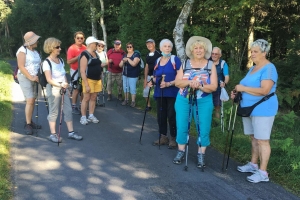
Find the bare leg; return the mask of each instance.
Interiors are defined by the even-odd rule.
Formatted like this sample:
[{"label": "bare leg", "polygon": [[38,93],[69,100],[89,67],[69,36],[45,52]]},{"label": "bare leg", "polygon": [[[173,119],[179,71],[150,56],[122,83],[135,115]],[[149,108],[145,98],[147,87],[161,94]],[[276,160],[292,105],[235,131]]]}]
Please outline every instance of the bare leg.
[{"label": "bare leg", "polygon": [[216,118],[220,118],[220,106],[215,106],[215,116]]},{"label": "bare leg", "polygon": [[49,125],[51,134],[55,134],[56,132],[56,122],[53,122],[49,121]]},{"label": "bare leg", "polygon": [[252,156],[251,161],[253,164],[257,164],[258,162],[259,153],[259,149],[258,140],[253,137],[255,136],[251,135],[250,138],[251,136],[252,150]]},{"label": "bare leg", "polygon": [[77,98],[79,93],[78,89],[73,89],[72,96],[72,102],[73,106],[75,104],[77,104]]},{"label": "bare leg", "polygon": [[132,102],[135,102],[136,99],[136,95],[131,95],[131,98]]},{"label": "bare leg", "polygon": [[73,122],[71,121],[67,122],[66,123],[67,127],[69,132],[74,131],[73,128]]},{"label": "bare leg", "polygon": [[187,145],[183,144],[185,145],[178,144],[178,150],[180,151],[184,151],[185,150],[185,146]]},{"label": "bare leg", "polygon": [[95,109],[97,94],[98,93],[90,93],[89,108],[89,114],[93,114]]},{"label": "bare leg", "polygon": [[31,124],[33,112],[34,110],[35,98],[30,98],[26,100],[25,112],[26,122],[27,124]]},{"label": "bare leg", "polygon": [[81,112],[82,116],[86,116],[86,112],[88,103],[90,99],[90,93],[85,93],[84,92],[83,97],[81,108]]},{"label": "bare leg", "polygon": [[261,170],[266,171],[267,169],[268,162],[270,157],[271,151],[269,140],[257,140],[258,144],[259,151],[260,167]]}]

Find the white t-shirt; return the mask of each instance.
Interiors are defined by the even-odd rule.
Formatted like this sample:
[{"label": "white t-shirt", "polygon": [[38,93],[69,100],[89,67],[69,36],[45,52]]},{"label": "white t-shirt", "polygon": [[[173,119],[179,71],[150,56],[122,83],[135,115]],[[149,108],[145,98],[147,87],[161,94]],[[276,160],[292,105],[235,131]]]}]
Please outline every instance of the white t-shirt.
[{"label": "white t-shirt", "polygon": [[100,59],[102,64],[107,64],[107,58],[108,60],[106,52],[102,51],[103,52],[97,52],[96,50],[97,55],[98,53],[99,59]]},{"label": "white t-shirt", "polygon": [[[58,64],[54,62],[49,59],[48,60],[50,61],[52,68],[52,80],[53,80],[57,82],[65,82],[65,78],[66,72],[64,68],[64,63],[61,63],[60,59],[59,58],[60,63]],[[44,73],[45,71],[50,70],[50,67],[47,61],[45,60],[43,63],[43,69]]]},{"label": "white t-shirt", "polygon": [[[21,52],[25,53],[26,56],[25,65],[26,70],[28,71],[30,75],[37,75],[38,71],[40,66],[41,60],[40,56],[38,52],[34,50],[35,51],[32,51],[27,48],[26,47],[26,50],[24,46],[21,46],[18,50],[16,54],[16,57],[20,51]],[[18,73],[21,73],[20,69],[19,71],[18,69]]]}]

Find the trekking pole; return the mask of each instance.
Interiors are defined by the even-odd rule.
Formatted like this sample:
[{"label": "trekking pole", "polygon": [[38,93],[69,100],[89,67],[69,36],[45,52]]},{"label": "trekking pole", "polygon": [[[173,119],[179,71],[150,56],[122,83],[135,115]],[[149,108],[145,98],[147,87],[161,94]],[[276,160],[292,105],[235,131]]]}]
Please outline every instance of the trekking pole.
[{"label": "trekking pole", "polygon": [[[143,131],[145,119],[147,111],[147,106],[149,102],[149,99],[152,86],[151,88],[150,86],[148,93],[148,97],[146,103],[146,108],[145,109],[143,121],[141,131],[140,138],[139,141],[141,145],[142,131],[143,133]],[[153,84],[153,76],[151,76],[151,78],[148,83],[151,81]]]},{"label": "trekking pole", "polygon": [[61,97],[61,106],[60,117],[60,121],[58,133],[58,147],[59,145],[61,131],[62,121],[62,116],[64,101],[64,95],[66,92],[67,91],[63,88],[62,87],[60,91]]},{"label": "trekking pole", "polygon": [[44,88],[41,86],[44,99],[46,108],[49,115],[49,109],[47,100],[45,95]]},{"label": "trekking pole", "polygon": [[223,106],[223,104],[224,106],[223,101],[221,101],[221,130],[224,135],[224,119]]},{"label": "trekking pole", "polygon": [[37,95],[35,103],[36,107],[36,117],[35,115],[36,119],[36,127],[35,125],[36,138],[38,135],[38,128],[37,130],[38,122],[38,100],[39,96],[38,95],[38,84],[36,81],[36,91]]},{"label": "trekking pole", "polygon": [[102,87],[102,91],[103,97],[102,98],[103,102],[102,106],[103,105],[104,108],[105,106],[105,96],[104,83],[105,79],[104,81],[105,77],[105,72],[103,72],[102,76],[103,82]]},{"label": "trekking pole", "polygon": [[192,90],[190,87],[189,96],[189,113],[188,117],[189,115],[188,126],[187,141],[186,145],[185,155],[186,159],[185,157],[186,162],[185,160],[185,165],[184,170],[187,171],[188,169],[187,163],[188,161],[188,150],[189,142],[190,128],[192,116],[191,111],[192,113],[192,107],[193,95]]},{"label": "trekking pole", "polygon": [[[161,99],[160,112],[160,128],[162,124],[162,109],[163,95],[163,88],[161,88],[161,97],[160,101]],[[162,78],[160,83],[163,82],[164,82],[165,76],[167,75],[163,74],[162,73]],[[160,145],[161,133],[159,133],[159,148],[160,150]]]}]

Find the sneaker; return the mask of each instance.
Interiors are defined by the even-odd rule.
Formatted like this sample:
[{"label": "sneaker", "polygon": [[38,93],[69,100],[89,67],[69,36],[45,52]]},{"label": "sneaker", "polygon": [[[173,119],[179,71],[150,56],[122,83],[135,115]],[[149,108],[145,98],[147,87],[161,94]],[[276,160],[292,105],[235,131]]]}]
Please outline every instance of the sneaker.
[{"label": "sneaker", "polygon": [[118,94],[118,100],[120,101],[124,100],[122,98],[122,94]]},{"label": "sneaker", "polygon": [[80,115],[81,114],[80,110],[76,107],[72,107],[72,113],[78,115]]},{"label": "sneaker", "polygon": [[176,157],[173,159],[173,163],[176,164],[181,164],[181,161],[185,159],[184,158],[185,152],[183,151],[179,151],[178,149]]},{"label": "sneaker", "polygon": [[74,132],[68,134],[68,138],[71,139],[78,140],[78,141],[83,139],[83,137],[78,135]]},{"label": "sneaker", "polygon": [[159,139],[153,142],[154,147],[155,146],[160,145],[168,145],[169,144],[169,140],[167,136],[165,135],[161,135],[160,139],[160,143],[159,144]]},{"label": "sneaker", "polygon": [[124,105],[122,106],[128,105],[128,100],[124,100],[121,104],[122,105]]},{"label": "sneaker", "polygon": [[237,169],[239,172],[246,172],[255,173],[258,169],[257,167],[253,166],[254,165],[250,162],[246,163],[248,164],[242,166],[238,166]]},{"label": "sneaker", "polygon": [[205,162],[205,154],[199,153],[197,155],[198,160],[197,167],[199,168],[206,167]]},{"label": "sneaker", "polygon": [[87,120],[89,122],[95,123],[99,123],[99,120],[93,115],[94,116],[89,116]]},{"label": "sneaker", "polygon": [[[57,134],[51,134],[48,138],[49,140],[55,143],[58,143],[58,138]],[[62,138],[60,136],[59,141],[60,144],[62,142]]]},{"label": "sneaker", "polygon": [[268,182],[269,180],[268,175],[264,175],[260,170],[256,170],[255,173],[250,176],[247,177],[247,180],[250,182],[255,183],[264,182]]},{"label": "sneaker", "polygon": [[136,103],[135,102],[131,102],[131,105],[130,105],[133,109],[136,105]]},{"label": "sneaker", "polygon": [[148,107],[148,105],[145,110],[147,111],[151,111],[152,107]]},{"label": "sneaker", "polygon": [[87,125],[88,123],[88,121],[86,117],[81,117],[80,122],[82,125]]},{"label": "sneaker", "polygon": [[109,94],[108,95],[107,101],[111,101],[112,100],[112,96],[113,95]]},{"label": "sneaker", "polygon": [[174,137],[170,137],[169,144],[169,148],[176,148],[177,147],[176,138]]},{"label": "sneaker", "polygon": [[33,133],[33,128],[31,124],[25,124],[24,129],[25,134],[28,135],[32,135]]},{"label": "sneaker", "polygon": [[32,121],[31,120],[31,125],[33,129],[41,129],[43,127],[41,125],[37,124],[36,124]]}]

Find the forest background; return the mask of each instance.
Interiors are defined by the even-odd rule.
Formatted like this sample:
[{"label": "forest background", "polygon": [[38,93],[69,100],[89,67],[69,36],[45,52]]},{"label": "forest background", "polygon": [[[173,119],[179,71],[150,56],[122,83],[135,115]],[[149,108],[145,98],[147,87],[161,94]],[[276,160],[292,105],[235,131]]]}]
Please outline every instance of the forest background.
[{"label": "forest background", "polygon": [[[300,75],[299,71],[300,55],[300,5],[299,0],[170,0],[82,0],[0,0],[0,58],[15,57],[15,52],[23,43],[23,35],[28,31],[33,31],[42,37],[38,49],[45,59],[42,49],[44,40],[50,37],[56,37],[62,41],[61,46],[65,55],[68,47],[74,42],[73,33],[80,30],[87,36],[93,35],[101,39],[105,38],[108,48],[112,48],[114,39],[120,39],[124,45],[130,41],[135,44],[135,48],[142,52],[143,59],[147,53],[145,42],[148,38],[153,38],[157,44],[165,37],[174,42],[174,28],[181,12],[188,12],[188,17],[185,23],[184,32],[182,39],[184,45],[190,36],[197,35],[207,37],[212,41],[213,45],[221,48],[223,56],[230,66],[230,74],[231,80],[229,85],[230,89],[244,76],[251,64],[249,49],[249,45],[252,41],[260,38],[265,39],[271,43],[271,50],[268,57],[276,66],[279,76],[277,91],[280,107],[280,114],[276,123],[281,127],[277,130],[272,149],[272,154],[282,155],[286,160],[276,161],[271,160],[269,164],[274,166],[274,172],[285,176],[286,182],[293,181],[287,186],[299,195],[300,157],[299,121],[300,107]],[[177,54],[175,47],[172,54]],[[185,10],[188,6],[191,10]]]}]

